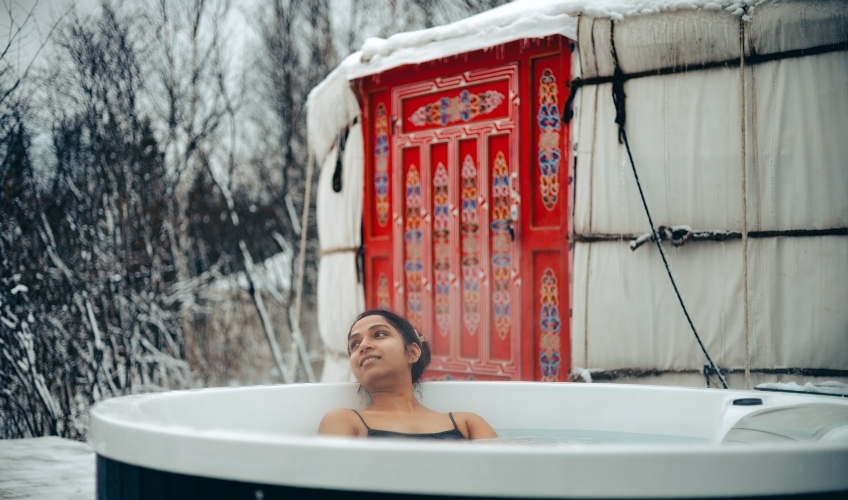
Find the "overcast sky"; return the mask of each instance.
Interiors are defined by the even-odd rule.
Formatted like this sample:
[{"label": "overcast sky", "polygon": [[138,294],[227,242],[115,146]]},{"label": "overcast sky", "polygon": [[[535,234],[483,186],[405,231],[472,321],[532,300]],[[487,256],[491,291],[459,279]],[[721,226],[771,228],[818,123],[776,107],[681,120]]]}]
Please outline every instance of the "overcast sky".
[{"label": "overcast sky", "polygon": [[[81,14],[95,13],[102,0],[0,0],[2,7],[0,14],[0,44],[4,47],[30,13],[33,17],[26,24],[6,56],[16,71],[23,72],[37,54],[40,59],[44,54],[44,50],[39,54],[39,49],[48,36],[52,27],[74,7]],[[245,17],[254,14],[255,7],[260,0],[234,0],[226,31],[231,60],[237,63],[248,60],[242,55],[256,35],[255,31]],[[240,69],[237,64],[232,68],[235,72]]]},{"label": "overcast sky", "polygon": [[[65,13],[74,6],[83,11],[90,11],[98,4],[97,0],[76,0],[72,1],[58,0],[0,0],[2,7],[0,14],[0,38],[3,48],[8,44],[10,36],[14,36],[24,25],[7,55],[16,71],[23,71],[36,54],[56,22]],[[26,21],[30,13],[32,18]]]}]

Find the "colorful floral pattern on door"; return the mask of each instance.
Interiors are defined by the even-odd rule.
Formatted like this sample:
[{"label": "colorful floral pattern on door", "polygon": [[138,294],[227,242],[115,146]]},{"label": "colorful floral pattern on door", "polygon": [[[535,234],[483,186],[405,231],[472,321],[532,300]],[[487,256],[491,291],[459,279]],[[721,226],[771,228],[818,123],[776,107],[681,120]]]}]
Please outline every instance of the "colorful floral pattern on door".
[{"label": "colorful floral pattern on door", "polygon": [[478,117],[492,112],[504,101],[504,95],[494,90],[485,91],[475,95],[464,89],[457,97],[441,97],[438,101],[424,105],[417,109],[408,120],[418,127],[435,124],[446,125],[460,121],[467,122]]},{"label": "colorful floral pattern on door", "polygon": [[510,93],[510,82],[504,78],[483,84],[467,86],[463,88],[451,88],[441,91],[432,92],[432,87],[417,95],[404,100],[402,104],[403,120],[401,124],[404,133],[410,133],[482,122],[510,117],[509,97]]},{"label": "colorful floral pattern on door", "polygon": [[480,285],[479,276],[480,250],[478,241],[479,227],[479,208],[477,202],[477,170],[474,160],[470,155],[466,155],[463,161],[461,171],[462,190],[461,195],[461,257],[462,279],[463,288],[462,293],[462,318],[468,332],[472,335],[476,334],[480,321],[479,299]]},{"label": "colorful floral pattern on door", "polygon": [[390,302],[390,292],[388,279],[385,273],[380,273],[379,276],[377,286],[377,309],[389,310],[391,309]]},{"label": "colorful floral pattern on door", "polygon": [[376,110],[375,123],[375,149],[374,153],[375,171],[374,185],[375,187],[375,210],[379,226],[386,226],[389,214],[389,187],[388,164],[389,153],[388,136],[388,118],[384,103],[379,103]]},{"label": "colorful floral pattern on door", "polygon": [[447,170],[443,162],[438,162],[433,178],[433,246],[434,250],[433,263],[433,269],[435,285],[435,313],[437,330],[440,335],[445,336],[449,334],[450,312],[450,283],[449,279],[450,271],[450,228],[449,199],[449,180]]},{"label": "colorful floral pattern on door", "polygon": [[539,362],[542,375],[542,381],[556,381],[559,373],[561,358],[561,320],[558,301],[559,293],[556,277],[552,269],[545,268],[541,281],[541,287],[539,292],[541,307],[539,311],[539,325],[541,330]]},{"label": "colorful floral pattern on door", "polygon": [[492,172],[492,189],[490,194],[492,202],[491,229],[492,253],[491,259],[493,292],[492,297],[492,304],[494,316],[494,330],[502,340],[506,338],[510,328],[510,271],[512,263],[511,253],[510,214],[509,169],[503,151],[497,151]]},{"label": "colorful floral pattern on door", "polygon": [[423,291],[422,287],[423,257],[422,247],[423,239],[421,224],[421,182],[418,170],[414,164],[409,167],[406,177],[406,191],[405,196],[406,208],[404,240],[405,248],[405,263],[404,268],[407,286],[407,318],[413,326],[422,330],[422,313]]},{"label": "colorful floral pattern on door", "polygon": [[539,187],[544,207],[549,211],[553,210],[557,203],[559,192],[559,185],[558,176],[561,158],[560,143],[560,112],[558,108],[558,91],[555,77],[551,69],[545,68],[541,77],[538,87],[539,110],[537,116],[537,124],[539,129],[538,140]]}]

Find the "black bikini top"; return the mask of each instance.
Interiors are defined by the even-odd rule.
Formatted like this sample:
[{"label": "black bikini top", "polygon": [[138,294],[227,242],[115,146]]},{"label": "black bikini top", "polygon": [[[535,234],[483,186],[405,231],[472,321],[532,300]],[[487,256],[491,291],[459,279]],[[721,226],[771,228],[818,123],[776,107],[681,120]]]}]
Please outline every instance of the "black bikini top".
[{"label": "black bikini top", "polygon": [[366,427],[368,437],[385,437],[402,438],[425,439],[436,439],[453,440],[457,439],[462,440],[466,439],[458,428],[453,416],[449,412],[449,416],[454,427],[453,429],[435,433],[405,433],[374,429],[369,427],[363,418],[356,410],[352,410],[360,419]]}]

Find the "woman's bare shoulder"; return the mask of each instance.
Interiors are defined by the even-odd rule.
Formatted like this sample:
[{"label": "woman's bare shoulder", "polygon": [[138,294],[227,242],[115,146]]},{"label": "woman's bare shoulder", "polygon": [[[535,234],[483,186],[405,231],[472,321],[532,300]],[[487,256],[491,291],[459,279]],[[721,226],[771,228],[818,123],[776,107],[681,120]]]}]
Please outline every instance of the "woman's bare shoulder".
[{"label": "woman's bare shoulder", "polygon": [[318,434],[327,435],[350,436],[355,436],[359,435],[359,428],[361,421],[351,409],[347,408],[339,408],[328,411],[324,416],[319,424]]},{"label": "woman's bare shoulder", "polygon": [[468,438],[473,439],[497,438],[497,434],[484,418],[474,413],[466,412],[454,412],[453,414],[461,432],[466,433]]},{"label": "woman's bare shoulder", "polygon": [[452,414],[459,424],[459,421],[478,422],[485,422],[485,419],[478,415],[474,413],[468,412],[453,412]]}]

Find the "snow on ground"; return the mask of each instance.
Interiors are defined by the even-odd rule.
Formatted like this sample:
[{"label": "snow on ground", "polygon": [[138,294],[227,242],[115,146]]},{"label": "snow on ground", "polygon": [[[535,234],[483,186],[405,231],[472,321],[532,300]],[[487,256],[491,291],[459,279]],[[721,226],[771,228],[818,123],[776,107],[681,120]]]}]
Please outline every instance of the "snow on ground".
[{"label": "snow on ground", "polygon": [[[255,280],[254,284],[257,289],[267,291],[284,303],[282,293],[290,288],[291,284],[289,272],[292,256],[292,252],[280,252],[254,266]],[[216,281],[213,286],[214,291],[229,292],[235,289],[249,290],[249,284],[247,276],[243,270]]]},{"label": "snow on ground", "polygon": [[95,456],[88,444],[52,436],[47,437],[11,440],[0,440],[0,499],[79,500],[93,500],[95,496]]}]

